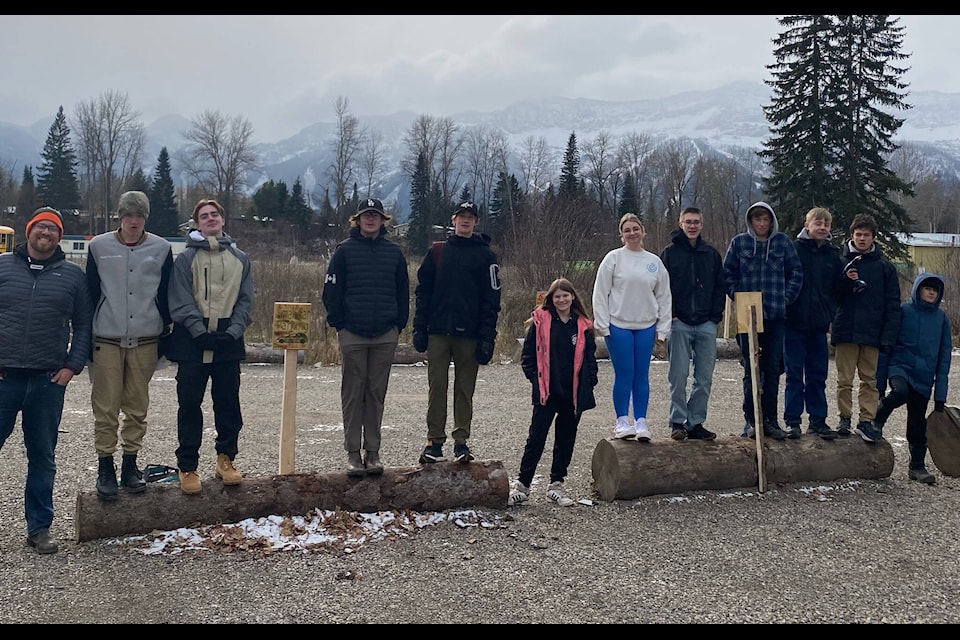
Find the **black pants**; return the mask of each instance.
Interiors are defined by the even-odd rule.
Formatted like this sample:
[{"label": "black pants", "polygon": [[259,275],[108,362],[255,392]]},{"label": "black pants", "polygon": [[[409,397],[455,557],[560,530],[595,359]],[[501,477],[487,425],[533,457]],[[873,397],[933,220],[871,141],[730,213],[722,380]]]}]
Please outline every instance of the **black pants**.
[{"label": "black pants", "polygon": [[567,474],[567,470],[572,457],[580,415],[574,411],[572,398],[557,398],[550,396],[545,405],[534,405],[532,419],[521,462],[518,480],[525,486],[529,487],[544,450],[546,441],[551,424],[556,417],[553,453],[550,475],[550,482],[563,482]]},{"label": "black pants", "polygon": [[176,377],[178,404],[178,435],[179,445],[176,451],[178,467],[181,471],[193,471],[197,469],[203,429],[203,413],[201,407],[206,390],[207,380],[211,380],[211,394],[216,432],[215,450],[218,454],[225,453],[232,461],[238,453],[238,438],[242,425],[242,419],[239,400],[240,374],[240,360],[205,364],[201,363],[179,363]]},{"label": "black pants", "polygon": [[911,446],[926,447],[927,441],[927,423],[926,414],[929,398],[915,390],[904,378],[898,376],[889,379],[890,393],[882,398],[879,404],[875,421],[880,426],[884,425],[894,409],[903,405],[907,404],[907,422],[906,435],[908,442]]}]

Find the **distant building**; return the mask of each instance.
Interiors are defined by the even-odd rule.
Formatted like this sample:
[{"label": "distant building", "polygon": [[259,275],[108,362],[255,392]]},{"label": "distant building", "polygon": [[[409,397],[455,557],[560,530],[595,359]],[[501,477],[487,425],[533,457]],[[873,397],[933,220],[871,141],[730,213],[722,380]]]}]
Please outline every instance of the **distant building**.
[{"label": "distant building", "polygon": [[940,233],[913,233],[909,234],[899,233],[895,236],[907,249],[909,260],[915,270],[913,275],[926,272],[943,273],[960,273],[960,234]]}]

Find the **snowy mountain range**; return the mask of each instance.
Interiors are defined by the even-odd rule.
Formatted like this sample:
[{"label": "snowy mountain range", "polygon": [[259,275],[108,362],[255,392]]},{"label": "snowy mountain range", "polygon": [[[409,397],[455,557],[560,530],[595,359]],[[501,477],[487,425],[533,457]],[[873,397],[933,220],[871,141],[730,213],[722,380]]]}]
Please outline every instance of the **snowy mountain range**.
[{"label": "snowy mountain range", "polygon": [[[735,148],[759,149],[770,132],[761,107],[770,102],[770,89],[762,82],[738,82],[708,91],[683,92],[666,98],[630,101],[552,98],[514,103],[502,110],[486,112],[468,111],[448,116],[462,128],[483,125],[502,130],[516,152],[525,139],[544,137],[559,165],[571,131],[581,145],[603,131],[616,139],[627,133],[646,133],[654,143],[669,138],[689,138],[702,147],[720,150]],[[932,165],[960,175],[960,93],[916,92],[906,98],[912,109],[895,114],[905,119],[896,141],[914,143]],[[291,185],[299,176],[308,192],[321,182],[332,159],[329,145],[337,129],[334,123],[319,122],[282,141],[257,143],[256,148],[261,157],[262,173],[250,188],[270,179]],[[362,126],[381,132],[386,172],[377,191],[385,202],[394,203],[401,218],[407,206],[407,189],[399,168],[403,150],[402,137],[420,114],[401,112],[386,116],[365,116],[355,113]],[[18,177],[24,165],[39,166],[40,154],[54,115],[27,127],[0,122],[0,161]],[[185,144],[181,133],[189,128],[189,120],[174,114],[163,117],[146,126],[145,172],[151,175],[161,148],[166,146],[171,155],[173,170],[177,176],[176,151]]]}]

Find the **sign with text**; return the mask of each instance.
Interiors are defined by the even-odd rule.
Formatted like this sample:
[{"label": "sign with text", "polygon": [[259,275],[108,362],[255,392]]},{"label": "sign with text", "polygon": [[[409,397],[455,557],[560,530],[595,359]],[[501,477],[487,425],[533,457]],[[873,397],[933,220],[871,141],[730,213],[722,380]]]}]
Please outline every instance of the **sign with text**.
[{"label": "sign with text", "polygon": [[307,347],[309,332],[311,303],[274,302],[273,329],[273,349],[303,349]]}]

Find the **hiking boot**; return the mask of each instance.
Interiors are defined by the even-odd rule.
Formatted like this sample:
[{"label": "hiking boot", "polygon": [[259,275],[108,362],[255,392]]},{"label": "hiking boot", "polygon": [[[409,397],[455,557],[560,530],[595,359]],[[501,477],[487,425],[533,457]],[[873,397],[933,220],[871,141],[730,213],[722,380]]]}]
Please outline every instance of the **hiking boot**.
[{"label": "hiking boot", "polygon": [[636,435],[636,430],[635,425],[631,423],[627,417],[618,417],[614,430],[614,439],[633,439]]},{"label": "hiking boot", "polygon": [[908,478],[922,483],[931,485],[936,483],[936,479],[934,475],[930,473],[923,467],[917,469],[908,469]]},{"label": "hiking boot", "polygon": [[113,501],[117,499],[118,495],[118,484],[113,460],[112,456],[99,456],[99,461],[98,474],[96,484],[96,491],[99,499],[105,501]]},{"label": "hiking boot", "polygon": [[362,459],[360,451],[352,451],[348,452],[348,458],[347,477],[359,477],[366,474],[366,468]]},{"label": "hiking boot", "polygon": [[441,462],[445,460],[442,449],[442,444],[434,444],[428,441],[427,445],[420,456],[419,461],[421,464]]},{"label": "hiking boot", "polygon": [[239,485],[242,479],[242,475],[234,466],[228,455],[229,454],[221,453],[217,455],[215,475],[217,478],[221,479],[224,485],[232,486]]},{"label": "hiking boot", "polygon": [[463,443],[455,443],[454,448],[454,461],[462,463],[467,463],[474,459],[474,458],[468,446],[465,442]]},{"label": "hiking boot", "polygon": [[366,451],[366,454],[364,464],[366,471],[369,475],[382,475],[384,470],[384,465],[380,462],[378,451]]},{"label": "hiking boot", "polygon": [[644,418],[636,418],[634,427],[636,440],[642,442],[650,442],[652,435],[647,426]]},{"label": "hiking boot", "polygon": [[146,483],[141,472],[138,468],[136,462],[137,458],[137,454],[123,454],[122,461],[120,484],[128,493],[143,493],[146,489]]},{"label": "hiking boot", "polygon": [[670,436],[672,440],[681,441],[687,438],[688,436],[687,430],[685,428],[683,423],[671,423],[671,432]]},{"label": "hiking boot", "polygon": [[201,493],[202,489],[201,482],[198,472],[195,470],[190,471],[180,471],[178,475],[180,486],[183,493],[189,495],[195,495]]},{"label": "hiking boot", "polygon": [[48,529],[41,529],[33,534],[26,537],[26,544],[35,549],[38,554],[52,554],[58,552],[58,544],[51,536]]},{"label": "hiking boot", "polygon": [[865,441],[869,443],[874,443],[883,439],[882,432],[872,421],[867,420],[865,421],[860,421],[854,431],[856,433]]},{"label": "hiking boot", "polygon": [[713,440],[717,437],[717,434],[708,430],[701,424],[695,424],[687,434],[688,439]]},{"label": "hiking boot", "polygon": [[812,419],[807,430],[807,434],[815,434],[826,440],[834,440],[837,436],[837,432],[833,431],[825,422],[823,419]]},{"label": "hiking boot", "polygon": [[567,507],[575,505],[575,501],[564,494],[562,482],[557,481],[550,484],[547,493],[547,498],[562,507]]},{"label": "hiking boot", "polygon": [[776,421],[771,420],[769,421],[765,421],[763,425],[763,432],[764,436],[777,440],[784,440],[789,436],[788,432],[780,428]]},{"label": "hiking boot", "polygon": [[852,436],[851,419],[849,416],[840,416],[836,433],[838,437],[842,437],[844,438]]},{"label": "hiking boot", "polygon": [[802,434],[800,425],[788,425],[788,439],[799,439]]},{"label": "hiking boot", "polygon": [[510,483],[510,490],[508,498],[508,506],[515,506],[527,501],[529,499],[530,487],[519,482],[519,480],[515,480]]}]

